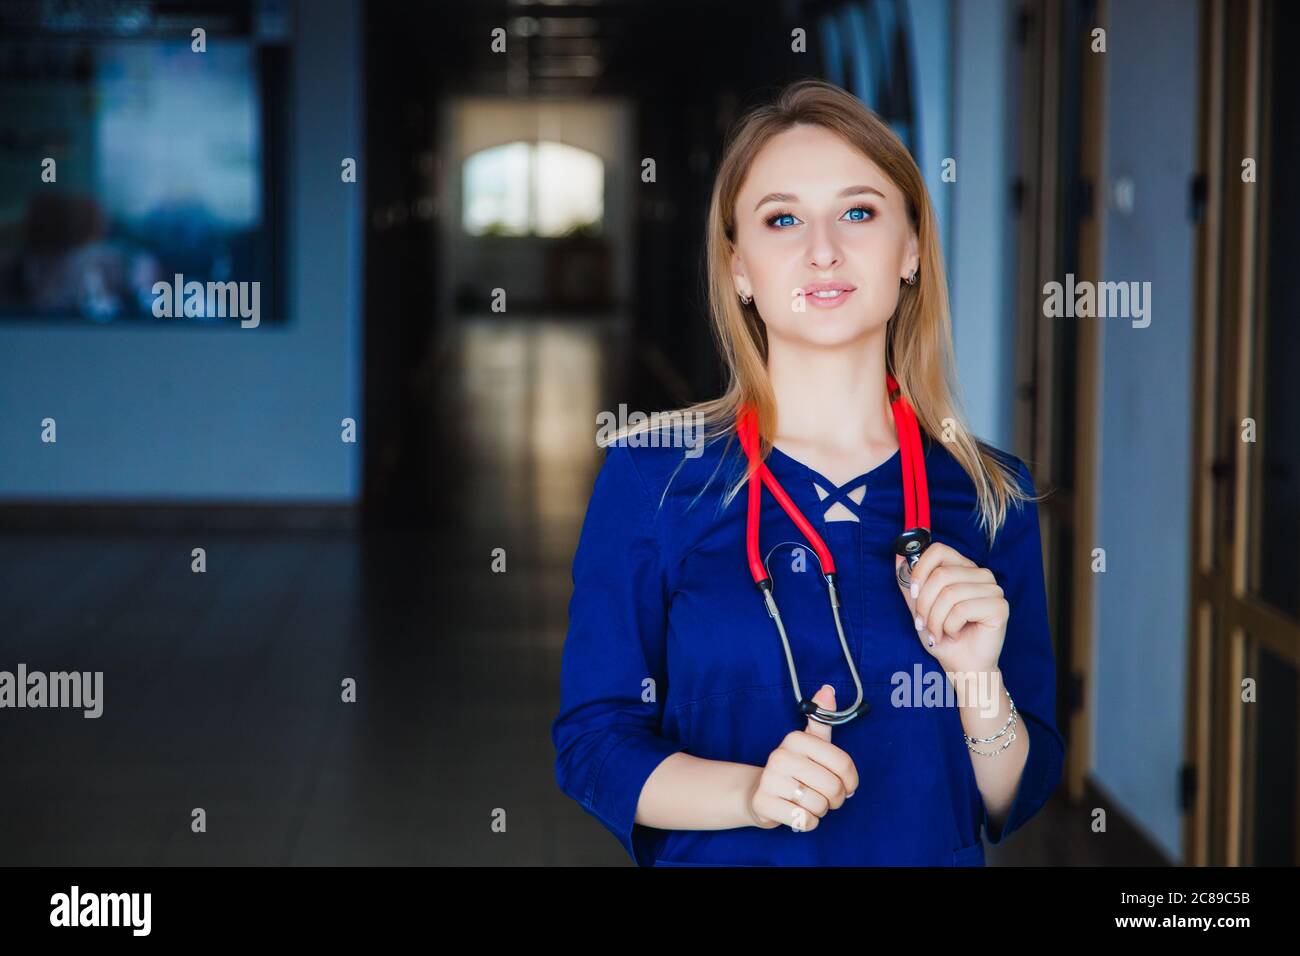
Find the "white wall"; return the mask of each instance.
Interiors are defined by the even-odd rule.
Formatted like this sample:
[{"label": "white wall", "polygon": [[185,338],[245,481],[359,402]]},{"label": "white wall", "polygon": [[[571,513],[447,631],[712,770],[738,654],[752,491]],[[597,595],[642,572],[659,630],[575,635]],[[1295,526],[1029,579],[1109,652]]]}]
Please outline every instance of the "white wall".
[{"label": "white wall", "polygon": [[1009,448],[1012,438],[1012,388],[1014,319],[1012,289],[1016,251],[1016,225],[1009,198],[1016,167],[1011,81],[1018,55],[1011,32],[1016,7],[1011,0],[969,0],[953,3],[953,39],[952,156],[956,161],[957,183],[936,186],[951,196],[948,261],[954,342],[965,409],[974,433],[1001,448]]},{"label": "white wall", "polygon": [[1072,319],[1102,323],[1101,434],[1097,542],[1079,542],[1082,556],[1095,546],[1107,549],[1108,571],[1097,576],[1092,701],[1095,782],[1174,860],[1182,859],[1178,771],[1184,752],[1191,499],[1192,377],[1194,350],[1194,233],[1187,215],[1188,183],[1196,165],[1197,9],[1196,0],[1152,0],[1139,4],[1112,4],[1108,7],[1105,180],[1097,200],[1104,203],[1116,178],[1126,176],[1134,182],[1134,210],[1125,215],[1112,206],[1106,210],[1102,278],[1108,281],[1151,281],[1150,326],[1135,329],[1129,319]]}]

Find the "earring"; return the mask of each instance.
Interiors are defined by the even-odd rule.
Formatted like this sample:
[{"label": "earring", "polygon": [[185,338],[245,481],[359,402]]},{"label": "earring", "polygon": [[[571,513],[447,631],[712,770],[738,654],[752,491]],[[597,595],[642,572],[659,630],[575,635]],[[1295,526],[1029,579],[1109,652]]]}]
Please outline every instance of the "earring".
[{"label": "earring", "polygon": [[748,305],[752,300],[752,296],[745,296],[744,294],[740,294],[740,299],[743,304]]},{"label": "earring", "polygon": [[910,286],[914,286],[917,281],[917,272],[914,268],[905,281]]}]

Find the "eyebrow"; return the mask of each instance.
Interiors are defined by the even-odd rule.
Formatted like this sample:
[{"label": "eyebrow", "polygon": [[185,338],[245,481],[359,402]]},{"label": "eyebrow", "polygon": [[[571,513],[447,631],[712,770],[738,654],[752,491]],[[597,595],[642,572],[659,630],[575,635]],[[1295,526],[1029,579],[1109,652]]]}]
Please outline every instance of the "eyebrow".
[{"label": "eyebrow", "polygon": [[[887,198],[879,190],[867,185],[857,185],[847,187],[838,193],[838,197],[845,197],[869,193],[875,194],[883,199]],[[766,195],[755,205],[755,211],[766,202],[799,202],[798,197],[788,193],[774,192]]]}]

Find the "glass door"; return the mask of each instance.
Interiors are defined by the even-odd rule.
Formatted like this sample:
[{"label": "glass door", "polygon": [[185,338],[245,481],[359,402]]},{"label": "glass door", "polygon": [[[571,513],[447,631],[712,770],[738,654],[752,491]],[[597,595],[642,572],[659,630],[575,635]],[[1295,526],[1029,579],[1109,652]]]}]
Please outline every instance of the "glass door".
[{"label": "glass door", "polygon": [[1288,173],[1288,160],[1300,142],[1294,118],[1300,105],[1300,81],[1292,51],[1300,31],[1281,5],[1257,0],[1229,5],[1222,0],[1207,0],[1203,10],[1201,181],[1192,198],[1203,205],[1198,240],[1198,346],[1195,435],[1193,597],[1187,767],[1184,781],[1186,862],[1197,865],[1293,865],[1300,861],[1297,671],[1300,657],[1300,295],[1293,280],[1292,264],[1300,242],[1291,224],[1300,212],[1300,187]]}]

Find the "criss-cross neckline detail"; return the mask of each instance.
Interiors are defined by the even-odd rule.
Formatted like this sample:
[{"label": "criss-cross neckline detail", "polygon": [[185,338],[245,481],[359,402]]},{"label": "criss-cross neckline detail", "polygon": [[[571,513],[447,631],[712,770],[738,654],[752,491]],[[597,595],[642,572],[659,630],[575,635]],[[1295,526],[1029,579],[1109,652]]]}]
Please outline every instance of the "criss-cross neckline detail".
[{"label": "criss-cross neckline detail", "polygon": [[[859,522],[866,502],[866,497],[874,486],[883,483],[891,486],[897,482],[885,477],[897,471],[901,481],[901,447],[896,449],[890,457],[881,463],[841,484],[832,481],[815,469],[772,444],[769,460],[774,459],[780,464],[787,464],[804,475],[806,483],[800,482],[800,490],[806,490],[805,501],[815,501],[820,509],[821,522],[826,525],[847,521],[853,524],[853,519],[837,518],[827,518],[826,513],[838,502]],[[860,488],[864,488],[862,503],[854,502],[848,495]],[[820,498],[817,486],[827,493],[825,498]]]},{"label": "criss-cross neckline detail", "polygon": [[770,445],[771,457],[777,457],[799,469],[832,494],[845,489],[851,490],[864,484],[869,488],[880,480],[895,463],[901,461],[901,447],[895,450],[889,458],[869,470],[858,475],[843,484],[837,484],[815,469],[785,452],[776,445]]},{"label": "criss-cross neckline detail", "polygon": [[818,493],[821,505],[827,510],[837,503],[841,503],[850,508],[855,509],[861,506],[861,501],[855,501],[852,496],[854,492],[863,491],[863,500],[865,500],[866,481],[861,480],[851,481],[841,486],[828,489],[823,486],[820,481],[814,480],[814,491]]},{"label": "criss-cross neckline detail", "polygon": [[837,484],[815,468],[794,457],[776,445],[771,445],[771,455],[776,455],[804,471],[817,483],[830,492],[837,492],[841,489],[852,489],[865,484],[869,485],[892,464],[902,457],[902,447],[897,447],[892,455],[870,470],[863,472],[842,484]]}]

